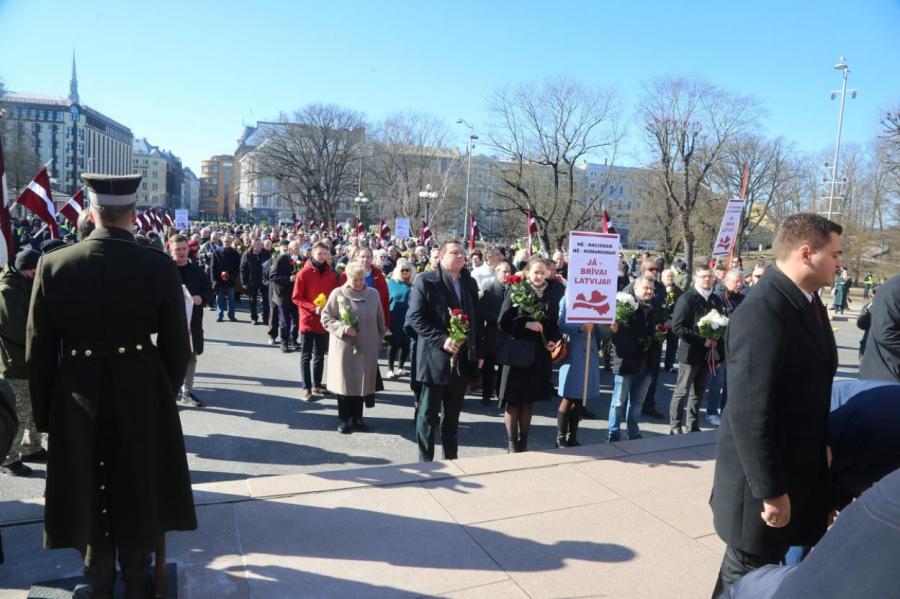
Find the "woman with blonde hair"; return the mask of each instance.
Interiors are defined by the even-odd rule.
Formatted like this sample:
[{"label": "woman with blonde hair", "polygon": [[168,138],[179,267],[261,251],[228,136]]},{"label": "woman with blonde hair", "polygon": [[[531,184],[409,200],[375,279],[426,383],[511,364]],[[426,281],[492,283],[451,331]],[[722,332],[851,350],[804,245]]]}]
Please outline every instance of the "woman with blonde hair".
[{"label": "woman with blonde hair", "polygon": [[[388,368],[386,378],[393,379],[410,373],[404,367],[409,351],[409,339],[404,329],[410,293],[416,273],[414,266],[410,261],[404,258],[399,258],[388,280],[390,319],[390,328],[391,334],[389,338]],[[399,353],[398,369],[393,369]]]},{"label": "woman with blonde hair", "polygon": [[357,261],[348,264],[345,270],[346,282],[332,291],[321,315],[321,322],[330,335],[329,355],[327,373],[327,386],[338,398],[339,432],[347,434],[355,430],[367,432],[368,428],[362,419],[363,403],[366,398],[375,395],[378,369],[378,358],[381,342],[387,331],[384,314],[378,292],[366,285],[366,266]]}]

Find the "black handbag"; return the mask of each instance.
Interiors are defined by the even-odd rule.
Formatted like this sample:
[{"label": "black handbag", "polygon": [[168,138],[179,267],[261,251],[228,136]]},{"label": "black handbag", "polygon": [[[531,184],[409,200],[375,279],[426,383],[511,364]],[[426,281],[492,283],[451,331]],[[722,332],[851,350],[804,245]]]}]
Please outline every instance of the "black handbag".
[{"label": "black handbag", "polygon": [[524,340],[515,338],[502,331],[498,331],[497,347],[495,360],[497,364],[518,368],[525,368],[531,366],[535,360],[535,345],[533,341],[529,340]]}]

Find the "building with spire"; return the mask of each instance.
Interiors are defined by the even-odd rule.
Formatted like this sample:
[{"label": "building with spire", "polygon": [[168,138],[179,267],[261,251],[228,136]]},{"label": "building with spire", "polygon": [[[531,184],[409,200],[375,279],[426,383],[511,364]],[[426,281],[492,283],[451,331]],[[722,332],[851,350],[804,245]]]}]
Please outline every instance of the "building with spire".
[{"label": "building with spire", "polygon": [[[0,107],[8,111],[9,126],[4,130],[4,148],[22,147],[34,152],[41,163],[50,163],[50,176],[56,180],[54,187],[72,195],[81,185],[80,174],[84,172],[95,172],[107,174],[128,174],[132,172],[132,157],[133,135],[129,128],[93,108],[81,103],[78,85],[74,51],[68,97],[15,92],[8,92],[0,97]],[[68,198],[53,198],[58,201],[66,202]]]}]

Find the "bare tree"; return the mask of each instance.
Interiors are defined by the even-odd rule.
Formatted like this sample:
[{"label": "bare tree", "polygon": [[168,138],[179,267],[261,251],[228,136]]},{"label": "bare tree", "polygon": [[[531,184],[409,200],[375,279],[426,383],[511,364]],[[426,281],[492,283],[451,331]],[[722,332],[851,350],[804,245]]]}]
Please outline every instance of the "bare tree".
[{"label": "bare tree", "polygon": [[739,134],[751,130],[761,115],[758,103],[750,97],[733,94],[704,81],[673,77],[665,77],[652,80],[646,84],[639,108],[639,115],[654,158],[655,167],[661,171],[661,183],[668,200],[675,206],[680,222],[687,264],[692,269],[696,234],[693,219],[697,204],[707,186],[712,167],[722,159],[722,152],[727,142]]},{"label": "bare tree", "polygon": [[[0,118],[0,137],[2,144],[4,166],[8,185],[12,188],[11,195],[20,192],[30,181],[41,165],[38,153],[34,145],[34,136],[22,121],[12,120],[7,114],[4,118]],[[4,95],[7,91],[2,81],[0,81],[0,98]]]},{"label": "bare tree", "polygon": [[324,221],[332,227],[338,210],[355,192],[358,181],[355,167],[365,140],[365,123],[360,113],[335,105],[311,104],[296,112],[289,118],[282,116],[275,131],[258,149],[259,155],[252,172],[247,175],[251,177],[270,178],[276,182],[279,193],[295,214]]},{"label": "bare tree", "polygon": [[886,164],[891,171],[896,172],[900,172],[900,107],[895,107],[897,108],[886,110],[881,122],[882,128],[882,133],[881,137],[884,142]]},{"label": "bare tree", "polygon": [[545,246],[560,246],[570,231],[597,220],[599,202],[603,199],[603,186],[587,194],[581,187],[581,171],[575,166],[588,157],[605,156],[613,163],[621,136],[616,94],[613,90],[588,86],[574,80],[561,78],[500,89],[491,98],[489,107],[492,117],[488,138],[490,147],[499,153],[500,160],[492,164],[492,174],[501,184],[492,192],[500,200],[498,209],[523,215],[531,211],[537,222],[540,235]]},{"label": "bare tree", "polygon": [[744,242],[762,222],[768,218],[773,206],[789,203],[788,193],[792,182],[799,177],[790,158],[795,152],[794,146],[781,138],[767,139],[755,132],[732,137],[723,148],[720,161],[714,165],[711,171],[711,179],[713,190],[726,198],[738,197],[742,188],[744,168],[748,171],[744,210],[741,216],[735,254],[739,256]]},{"label": "bare tree", "polygon": [[440,218],[448,199],[454,197],[454,184],[460,172],[461,160],[459,151],[445,147],[449,132],[444,122],[428,114],[412,112],[400,112],[390,116],[378,125],[370,142],[371,158],[363,158],[365,170],[363,177],[367,193],[380,204],[384,217],[401,216],[418,223],[425,215],[425,205],[418,195],[429,183],[438,194],[438,200],[430,207],[429,220]]}]

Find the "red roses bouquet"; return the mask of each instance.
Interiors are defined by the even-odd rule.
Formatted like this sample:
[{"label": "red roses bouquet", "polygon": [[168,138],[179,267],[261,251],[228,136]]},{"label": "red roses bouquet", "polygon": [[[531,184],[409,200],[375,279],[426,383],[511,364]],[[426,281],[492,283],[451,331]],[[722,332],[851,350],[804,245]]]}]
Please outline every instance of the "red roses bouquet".
[{"label": "red roses bouquet", "polygon": [[230,274],[226,271],[221,271],[219,277],[221,281],[226,282],[230,280]]},{"label": "red roses bouquet", "polygon": [[[461,345],[467,341],[470,329],[470,322],[469,316],[464,313],[461,309],[450,309],[450,318],[448,335],[452,342]],[[451,369],[458,368],[458,353],[451,356]]]}]

